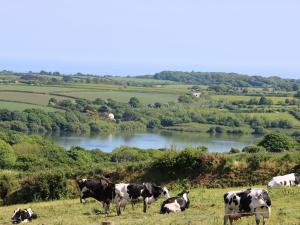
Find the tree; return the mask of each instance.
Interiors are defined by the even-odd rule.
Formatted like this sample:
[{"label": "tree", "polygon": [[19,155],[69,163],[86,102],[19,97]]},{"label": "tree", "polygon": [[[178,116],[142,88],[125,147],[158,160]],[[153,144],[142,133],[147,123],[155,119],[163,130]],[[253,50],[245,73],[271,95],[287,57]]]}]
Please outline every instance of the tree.
[{"label": "tree", "polygon": [[280,132],[272,132],[274,133],[267,134],[263,139],[258,145],[264,147],[267,151],[272,152],[281,152],[290,149],[291,141],[289,137],[287,135],[279,133]]},{"label": "tree", "polygon": [[263,95],[260,99],[258,104],[261,105],[272,105],[272,100],[270,99],[268,99],[264,96]]},{"label": "tree", "polygon": [[296,91],[298,92],[293,96],[296,98],[300,98],[300,91]]},{"label": "tree", "polygon": [[136,108],[137,108],[141,106],[141,104],[138,98],[135,97],[131,97],[128,103],[131,107]]},{"label": "tree", "polygon": [[16,160],[16,157],[14,152],[12,148],[9,144],[2,140],[0,140],[0,168],[4,169],[5,168],[9,168],[13,166]]}]

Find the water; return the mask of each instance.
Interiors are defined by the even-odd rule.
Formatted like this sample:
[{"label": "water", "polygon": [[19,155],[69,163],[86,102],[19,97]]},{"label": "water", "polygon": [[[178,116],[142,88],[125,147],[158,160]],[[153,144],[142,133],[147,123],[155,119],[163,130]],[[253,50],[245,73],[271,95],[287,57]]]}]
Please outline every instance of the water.
[{"label": "water", "polygon": [[111,152],[112,150],[121,146],[128,146],[137,147],[143,149],[148,149],[169,148],[175,145],[177,149],[182,149],[187,146],[206,146],[210,152],[224,152],[228,151],[232,148],[242,149],[244,147],[257,142],[262,139],[261,137],[250,135],[211,135],[206,133],[202,133],[163,131],[159,131],[155,132],[150,132],[126,134],[125,133],[111,134],[101,136],[83,137],[71,136],[53,137],[53,141],[58,144],[67,148],[74,146],[80,146],[86,149],[100,149],[106,152]]}]

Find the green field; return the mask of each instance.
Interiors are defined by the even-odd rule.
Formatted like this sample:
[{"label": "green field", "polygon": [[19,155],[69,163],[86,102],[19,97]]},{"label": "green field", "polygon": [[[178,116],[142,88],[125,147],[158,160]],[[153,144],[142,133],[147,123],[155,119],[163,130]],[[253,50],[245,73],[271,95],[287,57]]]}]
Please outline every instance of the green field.
[{"label": "green field", "polygon": [[61,110],[49,107],[36,105],[30,104],[25,103],[15,102],[4,101],[0,100],[0,109],[6,109],[14,111],[15,110],[21,111],[26,109],[33,108],[42,109],[48,111],[59,111]]},{"label": "green field", "polygon": [[[14,107],[10,107],[9,103],[7,109],[17,109],[16,105],[20,102],[20,109],[24,109],[24,103],[27,103],[41,106],[46,106],[50,98],[53,97],[59,100],[71,98],[85,98],[91,100],[98,98],[106,99],[110,98],[120,102],[128,102],[130,98],[134,96],[139,98],[142,103],[147,104],[156,102],[167,103],[174,100],[176,102],[179,95],[187,92],[188,85],[170,85],[150,87],[144,87],[132,86],[124,87],[119,85],[103,84],[90,84],[58,85],[47,86],[47,85],[42,86],[34,85],[12,84],[0,84],[0,98],[2,101],[15,102]],[[2,108],[5,106],[0,106]]]},{"label": "green field", "polygon": [[[226,100],[231,102],[234,101],[248,101],[253,98],[255,98],[259,100],[260,97],[254,96],[235,95],[234,95],[210,95],[211,99],[216,100]],[[287,99],[294,99],[291,97],[287,97],[267,96],[267,98],[272,100],[274,104],[278,104],[280,102],[284,102],[286,98]]]},{"label": "green field", "polygon": [[[160,204],[163,200],[159,199],[156,203],[152,204],[146,214],[142,212],[142,204],[136,204],[134,211],[130,205],[128,205],[122,215],[118,217],[115,212],[113,204],[109,216],[102,214],[103,210],[101,204],[92,200],[85,204],[80,204],[79,199],[54,201],[16,205],[5,207],[0,207],[0,224],[10,224],[9,220],[15,208],[31,208],[38,213],[39,218],[29,224],[36,225],[44,224],[51,225],[81,225],[100,224],[104,221],[112,221],[117,225],[175,225],[185,225],[189,224],[194,225],[218,225],[223,224],[223,215],[224,211],[223,194],[230,190],[238,190],[241,188],[221,189],[215,189],[195,188],[190,191],[190,199],[191,203],[190,208],[183,212],[163,215],[159,213]],[[300,197],[300,187],[296,188],[278,189],[274,189],[269,191],[272,202],[272,212],[269,224],[276,225],[296,225],[300,224],[300,203],[298,200]],[[240,225],[255,225],[255,216],[242,218],[236,224]],[[179,191],[172,191],[171,196],[175,195]]]}]

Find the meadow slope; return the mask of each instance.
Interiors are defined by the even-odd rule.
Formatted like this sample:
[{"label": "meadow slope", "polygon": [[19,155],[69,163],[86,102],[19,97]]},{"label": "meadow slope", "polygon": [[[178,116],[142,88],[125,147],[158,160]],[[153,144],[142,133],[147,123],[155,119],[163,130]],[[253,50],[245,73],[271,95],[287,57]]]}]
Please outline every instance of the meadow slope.
[{"label": "meadow slope", "polygon": [[[142,211],[142,204],[136,205],[134,211],[129,204],[124,213],[119,217],[116,216],[114,207],[111,207],[111,212],[108,217],[103,214],[102,204],[91,200],[84,204],[79,204],[79,199],[54,201],[16,205],[5,207],[0,207],[0,224],[10,224],[9,219],[14,209],[19,208],[26,208],[30,207],[38,213],[39,219],[29,224],[36,225],[44,224],[49,225],[91,225],[101,224],[102,221],[113,221],[117,225],[172,225],[183,225],[187,224],[192,225],[196,225],[200,224],[207,225],[216,225],[223,224],[223,213],[224,209],[223,200],[223,195],[226,191],[233,190],[238,190],[242,188],[220,189],[193,188],[190,193],[191,207],[186,211],[181,213],[164,215],[159,214],[159,209],[162,199],[150,206],[149,210],[145,215]],[[300,188],[294,188],[278,189],[268,190],[272,199],[272,215],[269,224],[276,225],[300,225]],[[255,225],[255,220],[253,216],[239,220],[236,224],[241,225]],[[178,191],[173,190],[170,195],[175,195]]]}]

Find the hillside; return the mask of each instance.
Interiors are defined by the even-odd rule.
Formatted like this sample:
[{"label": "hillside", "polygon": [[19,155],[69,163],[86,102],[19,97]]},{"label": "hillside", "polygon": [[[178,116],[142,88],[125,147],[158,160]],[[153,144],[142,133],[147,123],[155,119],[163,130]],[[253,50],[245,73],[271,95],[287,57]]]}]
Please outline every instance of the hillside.
[{"label": "hillside", "polygon": [[193,72],[171,71],[163,71],[150,76],[146,76],[146,77],[159,80],[166,80],[178,82],[187,84],[210,85],[219,85],[221,84],[226,85],[230,85],[234,87],[272,87],[278,89],[295,90],[299,90],[300,80],[289,79],[285,79],[278,77],[272,77],[252,76],[239,74],[235,73],[213,72]]}]

